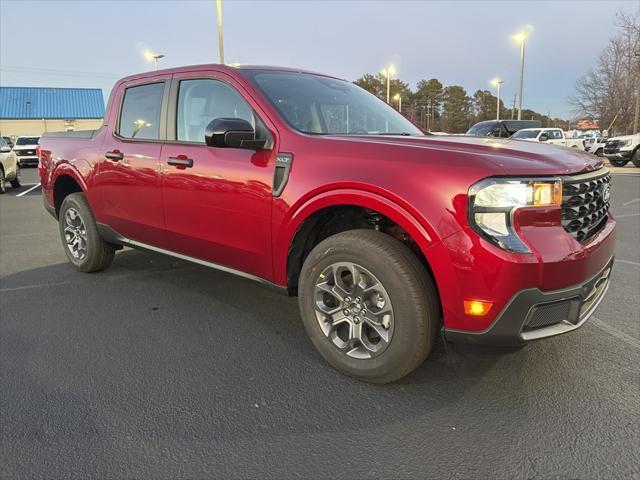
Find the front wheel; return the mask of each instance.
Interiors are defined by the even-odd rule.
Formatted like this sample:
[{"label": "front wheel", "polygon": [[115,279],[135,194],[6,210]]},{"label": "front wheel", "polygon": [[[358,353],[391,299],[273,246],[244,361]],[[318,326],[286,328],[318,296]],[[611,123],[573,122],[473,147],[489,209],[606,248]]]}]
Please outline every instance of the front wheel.
[{"label": "front wheel", "polygon": [[616,167],[624,167],[628,162],[628,160],[624,159],[612,158],[610,158],[608,159],[610,164]]},{"label": "front wheel", "polygon": [[4,194],[6,191],[6,180],[3,168],[1,166],[0,169],[0,194]]},{"label": "front wheel", "polygon": [[631,162],[632,160],[633,165],[639,168],[640,168],[640,148],[639,148],[633,153]]},{"label": "front wheel", "polygon": [[299,304],[305,328],[312,342],[327,362],[340,371],[361,380],[376,383],[388,383],[402,378],[420,365],[431,351],[439,320],[439,302],[433,281],[418,259],[407,247],[391,236],[371,230],[352,230],[329,237],[315,247],[304,262],[299,282]]},{"label": "front wheel", "polygon": [[20,169],[19,165],[16,165],[16,169],[15,178],[10,182],[12,187],[12,188],[16,189],[21,187],[21,176]]},{"label": "front wheel", "polygon": [[66,196],[59,211],[59,229],[66,256],[77,270],[88,273],[106,269],[113,260],[115,252],[114,248],[103,240],[99,235],[96,224],[88,203],[83,193],[74,193]]},{"label": "front wheel", "polygon": [[595,152],[595,155],[598,157],[603,157],[604,155],[603,150],[604,149],[600,148]]}]

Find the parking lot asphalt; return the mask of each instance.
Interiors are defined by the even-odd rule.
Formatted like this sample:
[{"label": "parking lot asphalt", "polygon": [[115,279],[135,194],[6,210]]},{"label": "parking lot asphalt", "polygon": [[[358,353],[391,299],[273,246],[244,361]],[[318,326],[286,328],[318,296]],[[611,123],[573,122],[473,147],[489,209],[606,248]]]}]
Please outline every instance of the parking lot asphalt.
[{"label": "parking lot asphalt", "polygon": [[[640,175],[613,175],[612,210],[618,219],[618,241],[611,289],[593,318],[576,332],[532,344],[521,350],[446,348],[441,342],[419,370],[394,385],[376,386],[352,380],[331,369],[314,350],[303,329],[295,301],[247,280],[156,254],[126,249],[118,253],[111,269],[99,274],[79,274],[67,263],[53,219],[43,209],[39,187],[27,186],[0,196],[0,478],[362,478],[640,478]],[[36,170],[25,170],[25,183],[37,183]]]}]

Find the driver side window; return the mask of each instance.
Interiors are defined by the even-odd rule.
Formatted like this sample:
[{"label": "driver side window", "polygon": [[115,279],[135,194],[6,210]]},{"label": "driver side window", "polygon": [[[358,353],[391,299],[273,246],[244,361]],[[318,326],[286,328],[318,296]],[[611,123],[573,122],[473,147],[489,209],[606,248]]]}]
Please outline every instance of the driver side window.
[{"label": "driver side window", "polygon": [[256,124],[252,109],[240,94],[230,86],[222,81],[211,79],[180,80],[178,97],[176,134],[179,141],[183,141],[204,143],[204,136],[207,125],[216,118],[238,118],[246,120],[255,128]]}]

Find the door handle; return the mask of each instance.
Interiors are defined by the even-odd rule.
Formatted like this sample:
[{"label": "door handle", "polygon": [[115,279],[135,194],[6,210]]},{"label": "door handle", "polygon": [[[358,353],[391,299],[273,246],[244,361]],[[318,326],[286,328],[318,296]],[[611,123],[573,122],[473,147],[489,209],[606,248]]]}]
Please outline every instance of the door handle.
[{"label": "door handle", "polygon": [[105,153],[105,157],[108,159],[116,161],[122,160],[124,158],[124,154],[118,150],[117,149],[115,150],[109,151]]},{"label": "door handle", "polygon": [[176,157],[169,157],[167,161],[168,165],[173,165],[181,169],[193,167],[193,159],[188,158],[186,155],[179,155]]}]

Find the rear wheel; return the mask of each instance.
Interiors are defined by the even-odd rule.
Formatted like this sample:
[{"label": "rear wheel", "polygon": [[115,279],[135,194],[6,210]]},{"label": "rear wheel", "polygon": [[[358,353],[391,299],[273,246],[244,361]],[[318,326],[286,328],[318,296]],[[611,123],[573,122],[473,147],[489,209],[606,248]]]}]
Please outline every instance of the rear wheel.
[{"label": "rear wheel", "polygon": [[20,188],[21,186],[21,176],[20,169],[19,165],[16,165],[16,171],[15,178],[10,182],[13,189],[14,188]]},{"label": "rear wheel", "polygon": [[388,383],[404,377],[420,365],[432,348],[439,319],[439,302],[433,282],[418,258],[404,245],[391,236],[371,230],[352,230],[329,237],[315,247],[304,262],[299,283],[299,303],[305,328],[318,352],[335,368],[360,380],[376,383]]},{"label": "rear wheel", "polygon": [[0,194],[4,194],[6,191],[6,180],[3,168],[1,166],[0,169]]},{"label": "rear wheel", "polygon": [[82,272],[94,272],[106,269],[113,260],[115,252],[114,248],[103,240],[98,233],[95,221],[87,201],[83,193],[72,193],[65,198],[59,211],[59,229],[66,256],[76,269]]},{"label": "rear wheel", "polygon": [[639,168],[640,168],[640,148],[639,148],[633,153],[631,162],[632,160],[633,165]]},{"label": "rear wheel", "polygon": [[616,167],[624,167],[628,162],[628,160],[624,159],[610,158],[608,159],[610,164]]}]

